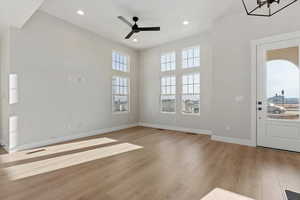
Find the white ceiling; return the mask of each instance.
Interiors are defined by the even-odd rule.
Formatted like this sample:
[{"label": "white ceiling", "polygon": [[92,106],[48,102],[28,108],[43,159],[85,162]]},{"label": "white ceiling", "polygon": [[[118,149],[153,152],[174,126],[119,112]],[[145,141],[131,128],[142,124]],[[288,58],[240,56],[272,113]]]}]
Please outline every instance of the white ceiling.
[{"label": "white ceiling", "polygon": [[29,18],[33,15],[36,10],[40,7],[44,0],[21,0],[23,1],[17,0],[0,0],[0,26],[4,25],[11,26],[19,28],[21,28]]},{"label": "white ceiling", "polygon": [[[40,9],[50,14],[84,28],[99,34],[106,38],[119,42],[131,47],[139,49],[151,47],[174,40],[180,39],[186,37],[199,33],[206,30],[212,26],[213,20],[221,16],[229,10],[232,10],[232,6],[239,6],[242,10],[242,4],[236,0],[46,0]],[[134,16],[140,17],[139,26],[161,26],[161,32],[141,32],[132,38],[136,38],[140,41],[136,44],[132,40],[124,40],[124,38],[129,32],[131,28],[116,18],[121,15],[130,20]],[[85,16],[80,16],[75,13],[80,9],[85,12]],[[188,26],[183,26],[182,23],[185,19],[191,22]]]}]

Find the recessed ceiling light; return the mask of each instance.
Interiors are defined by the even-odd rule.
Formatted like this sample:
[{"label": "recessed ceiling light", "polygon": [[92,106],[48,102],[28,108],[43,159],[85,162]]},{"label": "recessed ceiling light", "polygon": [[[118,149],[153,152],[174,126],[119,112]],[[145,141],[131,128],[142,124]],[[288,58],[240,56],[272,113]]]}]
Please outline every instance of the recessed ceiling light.
[{"label": "recessed ceiling light", "polygon": [[133,38],[133,42],[138,42],[138,39],[135,38],[134,40]]},{"label": "recessed ceiling light", "polygon": [[186,20],[185,21],[184,20],[182,24],[184,25],[188,25],[190,22]]},{"label": "recessed ceiling light", "polygon": [[77,14],[82,16],[85,15],[84,11],[80,10],[79,11],[78,9]]}]

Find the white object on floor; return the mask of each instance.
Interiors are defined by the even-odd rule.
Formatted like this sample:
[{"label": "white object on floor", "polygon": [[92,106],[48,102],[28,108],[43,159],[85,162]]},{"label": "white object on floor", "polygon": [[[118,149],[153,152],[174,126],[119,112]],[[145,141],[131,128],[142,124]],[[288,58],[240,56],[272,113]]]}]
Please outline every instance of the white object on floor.
[{"label": "white object on floor", "polygon": [[219,188],[215,188],[215,189],[211,191],[211,192],[201,199],[202,200],[254,200],[254,199],[247,197],[228,191]]}]

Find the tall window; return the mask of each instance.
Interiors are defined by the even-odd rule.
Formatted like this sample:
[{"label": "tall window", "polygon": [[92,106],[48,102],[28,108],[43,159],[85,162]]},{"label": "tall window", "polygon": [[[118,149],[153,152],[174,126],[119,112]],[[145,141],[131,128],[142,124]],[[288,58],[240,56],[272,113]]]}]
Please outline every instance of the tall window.
[{"label": "tall window", "polygon": [[197,47],[193,47],[185,49],[182,52],[182,67],[184,68],[188,68],[199,67],[200,65],[200,48],[199,46]]},{"label": "tall window", "polygon": [[168,53],[161,55],[161,70],[162,72],[171,71],[176,69],[176,56],[175,52],[170,52],[172,53]]},{"label": "tall window", "polygon": [[185,114],[200,114],[200,73],[193,73],[191,74],[183,75],[182,78],[182,113]]},{"label": "tall window", "polygon": [[124,72],[128,72],[129,70],[129,57],[125,55],[122,55],[122,54],[115,51],[113,51],[112,56],[112,69],[118,71]]},{"label": "tall window", "polygon": [[161,112],[166,113],[175,113],[176,111],[176,77],[174,76],[165,76],[161,78]]},{"label": "tall window", "polygon": [[113,76],[112,81],[112,94],[113,108],[113,112],[128,112],[129,110],[129,78],[117,76]]}]

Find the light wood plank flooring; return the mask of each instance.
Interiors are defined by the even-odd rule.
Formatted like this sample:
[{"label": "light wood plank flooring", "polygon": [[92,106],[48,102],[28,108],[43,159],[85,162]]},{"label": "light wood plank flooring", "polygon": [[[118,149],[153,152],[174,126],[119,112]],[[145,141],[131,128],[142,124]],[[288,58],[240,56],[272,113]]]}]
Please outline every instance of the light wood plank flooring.
[{"label": "light wood plank flooring", "polygon": [[300,191],[300,154],[296,153],[262,148],[255,148],[219,142],[211,141],[209,136],[189,134],[180,132],[154,129],[141,127],[137,127],[111,133],[87,138],[45,148],[8,155],[0,148],[0,200],[7,200],[152,200],[199,200],[215,188],[220,188],[258,200],[285,200],[284,190],[289,189]]}]

